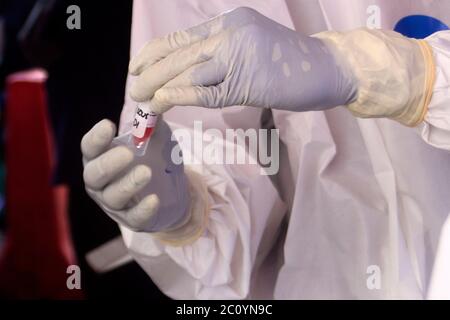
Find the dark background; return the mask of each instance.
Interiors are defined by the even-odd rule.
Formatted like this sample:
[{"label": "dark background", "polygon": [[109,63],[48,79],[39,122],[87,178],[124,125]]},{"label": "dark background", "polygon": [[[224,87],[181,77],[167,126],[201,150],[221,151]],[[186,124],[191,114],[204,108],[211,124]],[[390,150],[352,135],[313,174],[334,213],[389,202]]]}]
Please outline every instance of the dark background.
[{"label": "dark background", "polygon": [[[105,215],[85,193],[82,177],[82,165],[79,145],[82,137],[94,124],[104,118],[108,118],[118,123],[124,99],[129,53],[132,7],[132,1],[44,0],[2,0],[0,4],[0,14],[4,20],[5,38],[4,58],[0,72],[0,91],[4,90],[4,80],[8,74],[33,67],[44,67],[48,72],[47,89],[49,110],[56,146],[56,168],[53,179],[55,184],[66,184],[70,187],[69,206],[69,213],[72,238],[80,267],[82,271],[82,287],[86,298],[110,298],[119,296],[129,298],[165,298],[142,269],[134,262],[102,275],[96,274],[87,264],[84,257],[86,253],[120,234],[117,225]],[[66,27],[67,7],[74,4],[81,8],[81,30],[70,30]],[[37,19],[29,19],[32,9],[38,11]],[[6,228],[3,214],[1,218],[0,227]]]}]

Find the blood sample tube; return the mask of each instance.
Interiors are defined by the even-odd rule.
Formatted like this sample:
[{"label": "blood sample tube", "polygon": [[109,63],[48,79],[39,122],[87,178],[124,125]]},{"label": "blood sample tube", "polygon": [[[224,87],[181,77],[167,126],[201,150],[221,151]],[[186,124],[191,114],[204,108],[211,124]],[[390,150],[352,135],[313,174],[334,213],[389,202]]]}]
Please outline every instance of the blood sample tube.
[{"label": "blood sample tube", "polygon": [[132,137],[132,141],[137,155],[142,155],[144,154],[149,140],[153,132],[157,119],[157,115],[151,110],[149,101],[138,105],[136,111],[135,117],[133,121]]}]

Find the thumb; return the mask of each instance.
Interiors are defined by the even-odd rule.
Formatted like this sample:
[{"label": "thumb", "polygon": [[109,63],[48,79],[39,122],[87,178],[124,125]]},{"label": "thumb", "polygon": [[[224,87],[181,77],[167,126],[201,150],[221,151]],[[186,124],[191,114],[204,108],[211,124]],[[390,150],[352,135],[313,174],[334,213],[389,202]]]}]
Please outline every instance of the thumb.
[{"label": "thumb", "polygon": [[178,87],[164,87],[156,91],[152,100],[152,110],[156,113],[162,113],[174,106],[196,106],[210,108],[221,108],[229,105],[227,102],[227,97],[223,88],[223,84],[218,84],[220,85],[206,87],[200,86]]}]

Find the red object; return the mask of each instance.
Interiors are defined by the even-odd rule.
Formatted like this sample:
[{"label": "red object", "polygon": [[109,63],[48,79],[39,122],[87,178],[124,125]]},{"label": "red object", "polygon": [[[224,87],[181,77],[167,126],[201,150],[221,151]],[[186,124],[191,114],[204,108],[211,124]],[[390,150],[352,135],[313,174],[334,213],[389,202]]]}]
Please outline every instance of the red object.
[{"label": "red object", "polygon": [[7,79],[6,94],[6,199],[7,231],[4,245],[0,258],[0,295],[7,298],[32,299],[70,299],[83,297],[81,291],[68,289],[66,282],[71,274],[67,274],[67,267],[76,263],[74,252],[70,238],[66,211],[67,205],[67,190],[64,186],[54,187],[51,182],[53,164],[53,143],[48,118],[45,91],[45,71],[35,70],[12,75]]},{"label": "red object", "polygon": [[139,138],[140,137],[133,136],[134,145],[139,148],[140,148],[145,141],[151,136],[154,130],[154,127],[146,127],[146,129],[143,136]]}]

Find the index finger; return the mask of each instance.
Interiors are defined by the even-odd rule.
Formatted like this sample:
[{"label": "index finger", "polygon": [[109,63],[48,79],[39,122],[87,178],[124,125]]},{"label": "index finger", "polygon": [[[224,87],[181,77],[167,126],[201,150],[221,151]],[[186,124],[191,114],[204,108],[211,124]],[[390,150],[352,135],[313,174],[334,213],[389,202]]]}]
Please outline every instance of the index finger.
[{"label": "index finger", "polygon": [[224,29],[224,19],[229,13],[225,12],[203,23],[185,30],[176,31],[164,37],[151,40],[143,46],[135,57],[131,59],[129,66],[129,73],[132,75],[138,75],[151,65],[166,57],[173,52],[181,48],[188,46],[217,34]]},{"label": "index finger", "polygon": [[149,67],[138,76],[133,82],[129,90],[129,94],[134,101],[142,102],[150,99],[158,89],[194,65],[207,61],[213,57],[217,49],[223,41],[224,36],[222,33],[196,43],[191,46],[183,48],[169,55],[164,59]]}]

